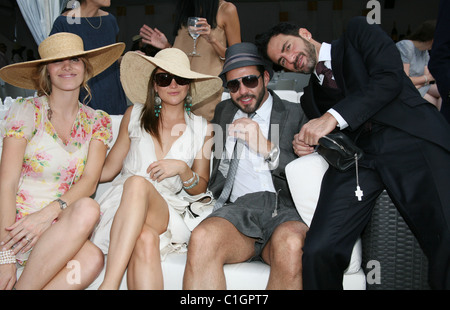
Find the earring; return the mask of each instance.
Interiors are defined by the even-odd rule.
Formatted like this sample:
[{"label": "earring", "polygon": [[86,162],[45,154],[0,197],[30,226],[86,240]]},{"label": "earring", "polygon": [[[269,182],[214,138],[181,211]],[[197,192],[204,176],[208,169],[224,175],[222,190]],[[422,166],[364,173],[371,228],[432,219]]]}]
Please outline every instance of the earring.
[{"label": "earring", "polygon": [[185,99],[185,105],[184,103],[185,109],[187,112],[189,116],[190,114],[190,113],[192,105],[192,96],[189,94],[188,94]]},{"label": "earring", "polygon": [[154,100],[155,105],[154,110],[155,108],[155,113],[156,117],[159,117],[159,115],[161,111],[162,106],[161,105],[162,101],[158,94],[156,92]]}]

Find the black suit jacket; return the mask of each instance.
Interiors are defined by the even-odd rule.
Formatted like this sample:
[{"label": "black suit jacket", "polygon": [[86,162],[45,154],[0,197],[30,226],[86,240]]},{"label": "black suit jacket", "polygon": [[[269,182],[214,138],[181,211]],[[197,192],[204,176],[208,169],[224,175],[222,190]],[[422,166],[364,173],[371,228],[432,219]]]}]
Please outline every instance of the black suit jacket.
[{"label": "black suit jacket", "polygon": [[[376,24],[372,25],[368,24],[365,17],[355,17],[349,23],[347,29],[341,38],[333,42],[331,52],[333,74],[338,85],[343,92],[344,98],[336,103],[333,107],[349,124],[348,130],[353,131],[370,120],[400,129],[420,138],[436,143],[450,152],[450,127],[438,110],[422,98],[404,71],[399,51],[389,36]],[[301,99],[302,106],[308,118],[315,118],[320,117],[319,108],[320,102],[316,102],[311,79],[310,83],[304,90],[304,94]]]},{"label": "black suit jacket", "polygon": [[[293,151],[292,142],[295,134],[299,132],[302,125],[308,120],[299,104],[280,99],[280,98],[270,90],[273,97],[273,106],[270,121],[271,125],[275,124],[279,125],[279,137],[280,157],[278,167],[271,171],[275,189],[279,192],[279,198],[286,204],[295,207],[288,186],[285,173],[285,168],[287,164],[298,157]],[[225,181],[223,174],[219,170],[220,160],[224,149],[227,135],[227,125],[231,124],[234,116],[239,108],[229,99],[219,103],[216,108],[214,117],[212,123],[220,126],[222,133],[216,132],[214,137],[215,143],[212,171],[208,187],[217,199],[223,188]],[[269,138],[276,132],[269,132]]]}]

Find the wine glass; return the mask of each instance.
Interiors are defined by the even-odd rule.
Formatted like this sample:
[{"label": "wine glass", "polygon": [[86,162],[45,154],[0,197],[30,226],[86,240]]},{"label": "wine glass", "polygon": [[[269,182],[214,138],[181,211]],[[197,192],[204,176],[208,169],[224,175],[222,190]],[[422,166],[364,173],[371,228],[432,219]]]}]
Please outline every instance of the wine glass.
[{"label": "wine glass", "polygon": [[187,27],[188,27],[188,31],[190,35],[194,40],[194,45],[193,52],[187,55],[192,56],[200,56],[200,55],[196,50],[196,41],[200,34],[198,33],[197,28],[201,26],[202,25],[197,25],[197,23],[199,19],[199,17],[189,17]]}]

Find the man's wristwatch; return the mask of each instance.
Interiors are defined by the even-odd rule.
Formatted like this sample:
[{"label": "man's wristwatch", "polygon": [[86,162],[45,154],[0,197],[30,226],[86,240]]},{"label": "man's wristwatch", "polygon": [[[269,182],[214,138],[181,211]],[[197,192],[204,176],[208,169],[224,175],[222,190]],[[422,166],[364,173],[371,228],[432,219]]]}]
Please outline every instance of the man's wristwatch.
[{"label": "man's wristwatch", "polygon": [[54,201],[57,201],[60,205],[61,210],[63,210],[67,208],[67,203],[61,199],[59,198]]}]

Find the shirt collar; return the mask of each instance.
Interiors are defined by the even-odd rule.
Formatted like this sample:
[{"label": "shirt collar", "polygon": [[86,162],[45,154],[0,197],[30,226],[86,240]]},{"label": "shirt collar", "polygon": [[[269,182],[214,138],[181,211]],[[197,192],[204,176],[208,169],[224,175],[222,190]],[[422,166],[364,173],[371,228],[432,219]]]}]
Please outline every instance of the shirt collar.
[{"label": "shirt collar", "polygon": [[[331,64],[331,44],[323,42],[319,51],[319,54],[317,62],[324,61],[325,66],[328,68],[332,69]],[[320,79],[315,69],[314,70],[314,74]]]}]

